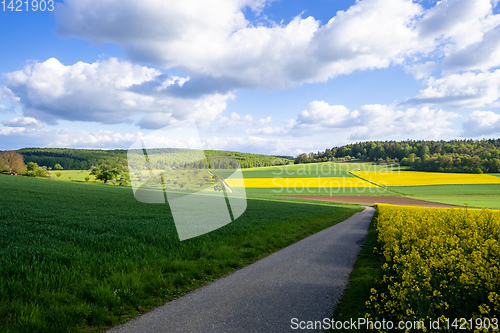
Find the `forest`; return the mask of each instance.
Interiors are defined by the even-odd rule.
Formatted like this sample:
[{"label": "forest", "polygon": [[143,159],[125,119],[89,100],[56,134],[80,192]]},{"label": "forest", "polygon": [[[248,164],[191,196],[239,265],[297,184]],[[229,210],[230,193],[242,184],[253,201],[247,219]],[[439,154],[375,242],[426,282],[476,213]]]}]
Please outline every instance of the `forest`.
[{"label": "forest", "polygon": [[403,166],[407,166],[409,170],[419,171],[440,172],[489,173],[500,173],[500,139],[470,140],[433,141],[421,140],[391,141],[365,141],[327,149],[323,152],[300,154],[295,160],[295,164],[302,163],[312,163],[336,160],[350,160],[355,159],[375,162],[379,164],[388,163],[398,163]]},{"label": "forest", "polygon": [[[23,156],[26,164],[33,162],[39,165],[54,169],[56,164],[60,164],[64,170],[88,170],[97,165],[105,164],[123,171],[127,171],[128,166],[127,157],[127,150],[99,150],[77,149],[55,148],[24,148],[16,151]],[[205,150],[204,153],[209,160],[215,156],[230,157],[238,161],[242,168],[290,164],[294,159],[289,158],[265,155],[215,150]],[[191,155],[201,151],[187,149],[167,148],[165,149],[153,149],[150,153],[155,157],[154,160],[168,160],[172,165],[179,166]]]}]

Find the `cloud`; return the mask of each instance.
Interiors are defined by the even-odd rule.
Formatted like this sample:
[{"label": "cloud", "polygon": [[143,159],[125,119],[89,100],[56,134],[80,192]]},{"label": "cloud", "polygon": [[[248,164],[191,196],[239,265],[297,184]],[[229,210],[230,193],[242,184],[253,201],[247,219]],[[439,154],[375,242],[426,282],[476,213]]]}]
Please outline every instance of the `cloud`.
[{"label": "cloud", "polygon": [[493,29],[485,33],[480,41],[466,46],[455,52],[450,54],[444,61],[444,64],[446,68],[454,70],[480,70],[485,72],[492,68],[499,67],[500,65],[500,43],[497,42],[500,40],[500,24]]},{"label": "cloud", "polygon": [[[96,42],[109,42],[119,44],[133,61],[147,62],[163,68],[177,68],[194,78],[193,82],[209,81],[208,76],[216,81],[211,86],[219,88],[221,93],[230,86],[247,88],[282,89],[308,82],[324,81],[335,76],[365,69],[384,68],[394,63],[401,63],[406,56],[415,52],[421,48],[413,22],[424,12],[421,6],[408,0],[366,0],[358,2],[346,11],[339,11],[325,26],[312,17],[298,16],[286,25],[277,23],[255,26],[246,20],[243,11],[246,5],[258,10],[264,8],[265,1],[245,1],[219,0],[204,2],[194,0],[178,1],[151,0],[145,5],[132,0],[88,1],[67,0],[64,4],[59,4],[56,11],[59,23],[58,31],[61,35],[83,38]],[[206,84],[201,84],[200,88],[211,87]]]},{"label": "cloud", "polygon": [[317,151],[325,149],[325,142],[308,140],[308,141],[293,139],[271,138],[266,138],[259,136],[249,136],[244,138],[240,137],[225,137],[223,138],[216,136],[204,139],[204,146],[208,149],[216,149],[234,151],[242,151],[265,154],[286,155],[290,155],[295,156],[305,151]]},{"label": "cloud", "polygon": [[417,108],[411,108],[404,110],[398,110],[394,106],[373,104],[375,105],[365,105],[358,109],[358,123],[351,133],[350,138],[354,140],[363,140],[380,139],[388,137],[402,137],[417,136],[422,139],[439,139],[443,134],[451,132],[449,127],[451,124],[450,120],[459,116],[456,113],[439,110],[431,109],[427,107]]},{"label": "cloud", "polygon": [[242,116],[235,112],[232,112],[230,118],[224,117],[220,118],[220,122],[227,126],[238,126],[250,124],[253,120],[253,116],[249,114]]},{"label": "cloud", "polygon": [[483,137],[495,134],[500,134],[500,114],[495,113],[491,111],[483,111],[475,110],[468,116],[463,124],[463,131],[462,136],[467,137]]},{"label": "cloud", "polygon": [[487,71],[500,65],[498,43],[500,24],[500,14],[494,14],[493,8],[497,4],[488,0],[444,0],[438,2],[436,6],[429,9],[416,26],[421,44],[427,46],[427,54],[434,53],[434,58],[439,58],[447,72],[453,71],[474,70]]},{"label": "cloud", "polygon": [[355,70],[364,69],[383,68],[387,67],[392,63],[401,63],[404,57],[417,51],[422,47],[419,43],[414,26],[418,16],[422,14],[423,10],[421,6],[410,1],[398,1],[370,0],[368,1],[360,1],[347,10],[338,12],[318,33],[314,42],[315,50],[319,55],[320,59],[324,61],[325,69],[329,76],[333,74],[346,74]]},{"label": "cloud", "polygon": [[50,124],[55,124],[59,120],[99,122],[105,124],[115,124],[129,122],[132,116],[145,114],[139,125],[145,128],[159,128],[172,121],[192,118],[206,125],[225,109],[227,100],[234,97],[231,93],[221,94],[199,94],[195,97],[185,96],[177,92],[191,79],[166,75],[155,69],[112,58],[112,59],[90,63],[79,62],[68,66],[61,64],[55,57],[43,62],[36,62],[29,65],[23,70],[5,74],[6,87],[18,98],[17,103],[21,105],[25,116],[35,118]]},{"label": "cloud", "polygon": [[411,74],[414,78],[418,80],[429,77],[429,74],[433,71],[440,67],[439,66],[436,62],[432,61],[428,61],[426,62],[421,64],[407,65],[405,67],[405,72]]},{"label": "cloud", "polygon": [[34,118],[30,117],[19,117],[8,120],[2,122],[3,125],[9,127],[24,127],[37,128],[42,127],[42,125],[39,121]]},{"label": "cloud", "polygon": [[[40,147],[52,147],[116,149],[117,148],[126,149],[139,138],[146,137],[147,133],[140,132],[130,133],[122,133],[106,130],[89,131],[81,130],[54,129],[15,127],[0,127],[0,143],[11,142],[8,147],[0,145],[0,149],[16,149],[35,146]],[[264,154],[297,155],[304,151],[320,150],[324,149],[324,142],[318,141],[307,141],[296,139],[287,139],[265,138],[253,136],[243,137],[227,137],[210,136],[202,138],[202,147],[198,148],[251,152]],[[196,147],[192,138],[173,139],[162,136],[153,138],[158,147],[171,147],[175,148]],[[148,140],[152,139],[148,134]]]},{"label": "cloud", "polygon": [[9,146],[0,147],[0,149],[17,149],[27,147],[57,147],[80,148],[100,148],[105,149],[128,148],[131,144],[144,135],[142,132],[128,133],[121,133],[108,130],[99,130],[93,131],[32,127],[6,127],[0,127],[0,142],[10,142]]},{"label": "cloud", "polygon": [[417,108],[409,108],[405,110],[401,110],[392,105],[382,105],[378,104],[364,105],[352,112],[342,105],[331,105],[322,101],[314,101],[309,104],[308,109],[301,112],[293,123],[285,132],[293,135],[308,136],[327,131],[348,137],[352,140],[365,140],[380,139],[386,137],[397,137],[411,135],[416,135],[434,139],[439,138],[441,134],[449,132],[450,119],[458,117],[457,113],[431,109],[427,107]]},{"label": "cloud", "polygon": [[342,126],[351,115],[349,111],[345,106],[341,105],[330,105],[323,101],[314,101],[309,104],[308,109],[301,112],[298,116],[298,123],[305,125],[317,125],[323,127],[337,127]]},{"label": "cloud", "polygon": [[422,40],[430,39],[438,43],[451,39],[453,43],[461,45],[467,45],[476,42],[481,39],[483,30],[488,22],[484,22],[492,13],[492,8],[490,0],[442,0],[429,10],[417,25],[417,30]]},{"label": "cloud", "polygon": [[266,135],[270,136],[279,135],[285,135],[289,133],[289,129],[280,127],[276,127],[267,126],[257,129],[247,129],[245,133],[248,135]]},{"label": "cloud", "polygon": [[478,73],[468,72],[461,74],[452,74],[438,79],[431,77],[427,82],[428,87],[420,91],[417,96],[407,101],[408,104],[436,104],[461,108],[470,107],[495,106],[499,105],[500,93],[500,68],[493,72],[483,73]]},{"label": "cloud", "polygon": [[[245,18],[245,8],[250,7],[259,14],[270,1],[260,0],[217,0],[210,2],[149,0],[146,5],[132,0],[86,1],[68,0],[58,6],[56,13],[59,23],[58,30],[61,35],[83,38],[96,42],[110,42],[119,45],[133,61],[146,62],[165,69],[175,68],[191,77],[184,86],[174,85],[169,88],[170,93],[193,98],[212,93],[226,94],[238,88],[260,88],[268,90],[285,89],[306,83],[323,82],[340,75],[346,75],[355,71],[381,68],[401,64],[418,79],[426,77],[434,70],[441,68],[449,75],[454,71],[477,70],[487,71],[500,65],[500,14],[494,14],[493,5],[489,0],[442,0],[426,11],[419,3],[408,0],[360,0],[346,10],[333,13],[326,25],[312,17],[297,16],[287,24],[269,22],[265,25],[254,25]],[[136,86],[155,84],[154,80]]]},{"label": "cloud", "polygon": [[296,119],[289,119],[283,127],[272,127],[268,126],[257,129],[250,129],[246,130],[246,135],[255,135],[305,137],[323,136],[327,133],[337,139],[342,138],[352,140],[378,140],[389,137],[393,138],[414,136],[429,139],[439,139],[442,135],[454,132],[450,128],[451,120],[460,117],[457,113],[426,107],[401,109],[393,105],[382,105],[378,104],[364,105],[353,111],[342,105],[331,105],[323,101],[314,101],[309,104],[307,109],[299,113]]},{"label": "cloud", "polygon": [[265,118],[260,118],[256,124],[257,126],[261,126],[262,127],[272,122],[272,118],[273,117],[269,116]]}]

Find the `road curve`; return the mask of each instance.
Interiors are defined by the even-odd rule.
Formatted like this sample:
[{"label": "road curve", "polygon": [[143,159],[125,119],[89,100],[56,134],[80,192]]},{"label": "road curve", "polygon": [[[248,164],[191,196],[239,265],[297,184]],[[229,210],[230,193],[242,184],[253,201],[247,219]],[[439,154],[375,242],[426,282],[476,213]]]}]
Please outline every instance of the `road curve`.
[{"label": "road curve", "polygon": [[218,332],[307,332],[307,330],[292,330],[292,317],[301,321],[318,320],[329,317],[347,284],[350,272],[366,236],[368,227],[375,209],[368,206],[363,212],[357,213],[348,219],[277,252],[257,262],[151,311],[109,331],[113,333],[144,332]]}]

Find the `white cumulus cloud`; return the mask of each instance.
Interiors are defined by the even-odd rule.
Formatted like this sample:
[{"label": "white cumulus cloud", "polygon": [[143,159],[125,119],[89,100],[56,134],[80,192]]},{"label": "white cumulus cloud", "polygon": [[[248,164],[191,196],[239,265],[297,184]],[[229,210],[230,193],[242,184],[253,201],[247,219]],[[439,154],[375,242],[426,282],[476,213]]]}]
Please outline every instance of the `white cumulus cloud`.
[{"label": "white cumulus cloud", "polygon": [[422,48],[414,24],[423,11],[421,6],[409,0],[366,0],[357,2],[347,10],[332,14],[332,19],[324,25],[313,17],[297,17],[287,24],[276,23],[265,26],[253,26],[245,17],[243,11],[245,7],[263,8],[264,1],[246,1],[218,0],[207,2],[193,0],[179,1],[151,0],[144,3],[131,0],[87,1],[68,0],[58,6],[56,13],[59,21],[58,31],[63,35],[85,38],[95,42],[111,42],[120,45],[131,59],[154,64],[163,68],[179,68],[193,78],[206,76],[214,78],[219,85],[229,84],[233,87],[258,87],[268,89],[282,89],[308,82],[324,81],[341,74],[347,74],[360,69],[384,68],[394,63],[401,63],[406,56]]},{"label": "white cumulus cloud", "polygon": [[500,114],[495,113],[491,111],[484,111],[476,110],[471,113],[467,118],[463,124],[463,136],[468,137],[484,137],[497,134],[500,134]]},{"label": "white cumulus cloud", "polygon": [[405,135],[419,135],[426,138],[438,139],[442,134],[450,132],[451,119],[458,117],[456,113],[432,109],[428,107],[417,108],[399,109],[392,105],[382,105],[378,104],[364,105],[353,111],[341,105],[331,105],[322,101],[314,101],[309,104],[308,109],[301,112],[292,126],[286,131],[295,135],[312,135],[317,132],[322,133],[330,129],[334,133],[339,133],[353,140],[365,140],[380,139],[384,137],[397,137]]},{"label": "white cumulus cloud", "polygon": [[221,117],[220,122],[227,126],[238,126],[250,124],[253,120],[253,116],[249,114],[242,116],[235,112],[232,112],[230,117]]},{"label": "white cumulus cloud", "polygon": [[411,104],[437,104],[455,107],[469,107],[498,106],[500,95],[500,68],[492,72],[482,73],[467,72],[462,74],[451,74],[438,79],[431,77],[427,82],[428,87],[420,91],[418,95],[407,102]]},{"label": "white cumulus cloud", "polygon": [[37,119],[30,117],[17,117],[12,119],[8,120],[2,122],[3,125],[9,127],[28,127],[37,128],[42,127],[42,124]]},{"label": "white cumulus cloud", "polygon": [[360,140],[381,139],[385,137],[417,136],[423,139],[438,139],[444,134],[451,132],[449,127],[452,123],[449,121],[459,116],[457,113],[440,110],[432,109],[428,107],[416,108],[411,108],[404,110],[399,110],[393,106],[376,104],[374,105],[365,105],[359,108],[358,125],[351,133],[350,138],[356,140]]},{"label": "white cumulus cloud", "polygon": [[190,79],[164,75],[157,69],[136,65],[129,62],[112,59],[90,63],[79,62],[72,65],[64,65],[54,58],[41,62],[33,63],[18,71],[5,74],[6,87],[17,97],[17,101],[23,108],[24,115],[53,124],[59,120],[82,121],[90,121],[111,124],[131,122],[130,117],[143,114],[143,119],[137,124],[146,128],[159,128],[175,121],[191,118],[197,120],[202,125],[210,122],[225,109],[227,100],[235,97],[230,93],[183,95],[183,88]]}]

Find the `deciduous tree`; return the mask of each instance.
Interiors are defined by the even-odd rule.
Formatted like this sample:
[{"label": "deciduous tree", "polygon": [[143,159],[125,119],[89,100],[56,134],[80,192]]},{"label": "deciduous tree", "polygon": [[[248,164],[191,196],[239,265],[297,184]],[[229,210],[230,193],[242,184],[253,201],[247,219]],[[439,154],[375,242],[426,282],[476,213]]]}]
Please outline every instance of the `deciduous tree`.
[{"label": "deciduous tree", "polygon": [[94,175],[96,179],[101,180],[105,183],[106,183],[110,180],[115,179],[120,174],[119,170],[108,165],[102,164],[102,165],[95,167],[91,170],[90,175]]},{"label": "deciduous tree", "polygon": [[11,173],[14,172],[18,172],[22,171],[26,169],[26,165],[25,165],[23,156],[15,151],[11,150],[7,150],[9,151],[0,151],[0,168],[7,170]]}]

